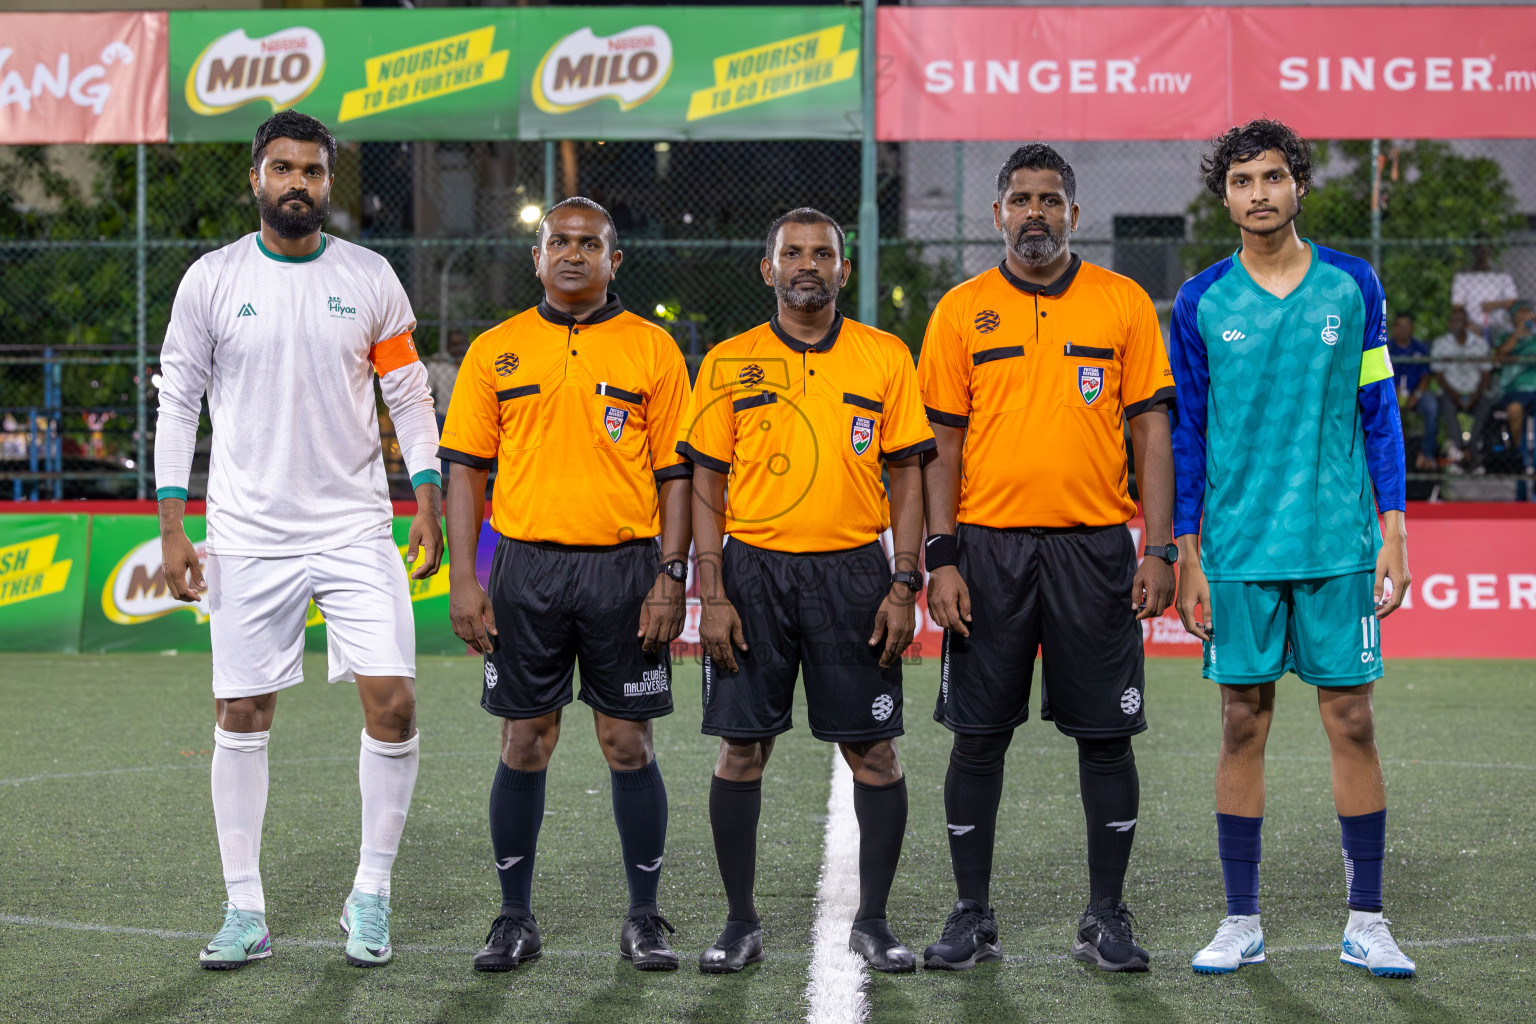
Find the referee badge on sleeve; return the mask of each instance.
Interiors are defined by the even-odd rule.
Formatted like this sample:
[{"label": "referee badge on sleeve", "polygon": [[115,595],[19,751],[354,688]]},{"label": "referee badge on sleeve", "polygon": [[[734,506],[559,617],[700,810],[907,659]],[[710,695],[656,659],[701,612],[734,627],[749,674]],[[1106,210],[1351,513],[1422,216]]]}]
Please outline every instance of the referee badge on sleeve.
[{"label": "referee badge on sleeve", "polygon": [[872,418],[860,416],[853,416],[850,437],[851,446],[856,455],[863,455],[869,448],[873,438],[874,422]]},{"label": "referee badge on sleeve", "polygon": [[622,436],[629,414],[628,410],[607,406],[605,413],[604,425],[609,437],[614,443],[618,443]]},{"label": "referee badge on sleeve", "polygon": [[1103,382],[1103,367],[1085,366],[1079,365],[1078,370],[1078,385],[1085,405],[1092,405],[1102,392]]}]

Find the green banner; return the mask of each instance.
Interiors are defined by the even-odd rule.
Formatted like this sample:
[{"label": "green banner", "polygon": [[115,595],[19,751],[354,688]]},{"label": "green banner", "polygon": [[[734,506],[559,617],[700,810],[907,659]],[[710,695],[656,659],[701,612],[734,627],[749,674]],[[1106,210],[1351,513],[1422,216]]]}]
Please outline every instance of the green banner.
[{"label": "green banner", "polygon": [[90,517],[82,514],[62,515],[4,514],[0,516],[0,650],[74,652],[80,650],[82,605],[86,586],[87,554],[89,549]]},{"label": "green banner", "polygon": [[720,8],[632,7],[590,8],[523,8],[519,27],[520,137],[524,139],[859,139],[862,128],[859,67],[860,17],[858,7]]},{"label": "green banner", "polygon": [[258,125],[278,110],[295,108],[321,119],[339,140],[513,139],[517,132],[516,70],[513,60],[517,11],[476,9],[386,10],[276,10],[171,12],[169,35],[169,131],[173,141],[249,141]]},{"label": "green banner", "polygon": [[[194,605],[180,602],[171,597],[163,574],[157,518],[149,515],[100,515],[93,517],[90,574],[84,597],[84,626],[79,648],[86,651],[206,651],[211,648],[208,612],[210,594]],[[410,584],[416,623],[417,654],[462,654],[466,646],[453,635],[449,621],[447,557],[437,575]],[[306,624],[306,650],[323,653],[326,649],[325,624],[317,608],[311,603]],[[184,526],[200,557],[204,557],[205,518],[188,515]],[[404,555],[411,518],[397,516],[393,521],[393,539]]]},{"label": "green banner", "polygon": [[318,117],[342,140],[647,139],[858,139],[861,131],[860,14],[857,7],[693,8],[664,7],[467,9],[179,11],[169,14],[169,130],[172,141],[246,141],[272,112],[293,107]]}]

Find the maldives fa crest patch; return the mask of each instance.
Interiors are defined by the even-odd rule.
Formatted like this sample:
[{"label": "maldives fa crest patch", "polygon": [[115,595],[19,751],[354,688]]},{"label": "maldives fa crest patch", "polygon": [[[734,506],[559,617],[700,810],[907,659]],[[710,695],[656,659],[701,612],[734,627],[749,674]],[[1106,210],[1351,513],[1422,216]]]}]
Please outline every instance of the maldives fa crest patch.
[{"label": "maldives fa crest patch", "polygon": [[611,406],[607,406],[605,411],[604,426],[611,440],[616,444],[620,441],[628,419],[629,411]]},{"label": "maldives fa crest patch", "polygon": [[1090,366],[1079,366],[1078,385],[1085,405],[1092,405],[1102,392],[1103,380],[1103,368]]},{"label": "maldives fa crest patch", "polygon": [[874,422],[872,418],[859,416],[854,416],[852,422],[850,437],[851,446],[856,454],[861,455],[865,453],[872,443]]}]

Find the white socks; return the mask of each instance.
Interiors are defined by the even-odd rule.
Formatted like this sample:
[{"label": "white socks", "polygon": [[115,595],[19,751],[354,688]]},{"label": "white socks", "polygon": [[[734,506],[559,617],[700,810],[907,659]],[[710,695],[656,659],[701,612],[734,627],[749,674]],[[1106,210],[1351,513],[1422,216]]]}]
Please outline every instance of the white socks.
[{"label": "white socks", "polygon": [[224,877],[229,900],[238,910],[265,913],[264,896],[259,869],[262,824],[268,796],[268,769],[267,746],[270,732],[240,733],[227,732],[216,726],[211,771],[211,788]]},{"label": "white socks", "polygon": [[364,731],[361,737],[359,771],[362,811],[362,839],[359,862],[353,888],[364,893],[389,897],[391,869],[397,852],[418,772],[420,732],[402,743],[388,743],[372,738]]}]

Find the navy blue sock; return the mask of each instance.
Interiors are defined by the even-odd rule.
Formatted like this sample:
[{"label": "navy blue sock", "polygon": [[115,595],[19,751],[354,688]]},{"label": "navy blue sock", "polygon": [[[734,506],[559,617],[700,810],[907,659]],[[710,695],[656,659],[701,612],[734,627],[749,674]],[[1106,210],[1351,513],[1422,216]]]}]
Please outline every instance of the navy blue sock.
[{"label": "navy blue sock", "polygon": [[1261,835],[1262,817],[1248,817],[1224,814],[1217,812],[1218,847],[1227,898],[1227,912],[1229,916],[1258,914],[1259,867],[1261,858]]},{"label": "navy blue sock", "polygon": [[1386,813],[1385,809],[1377,812],[1355,816],[1340,816],[1348,895],[1348,907],[1353,911],[1380,912],[1383,908],[1383,869]]},{"label": "navy blue sock", "polygon": [[503,912],[516,911],[525,914],[531,913],[531,888],[538,833],[544,816],[546,771],[527,772],[511,768],[499,761],[490,796],[490,826],[494,857],[502,891]]},{"label": "navy blue sock", "polygon": [[629,914],[634,915],[644,912],[655,913],[659,880],[664,851],[668,817],[667,792],[655,758],[641,769],[630,771],[611,770],[613,812],[619,833],[630,897]]}]

